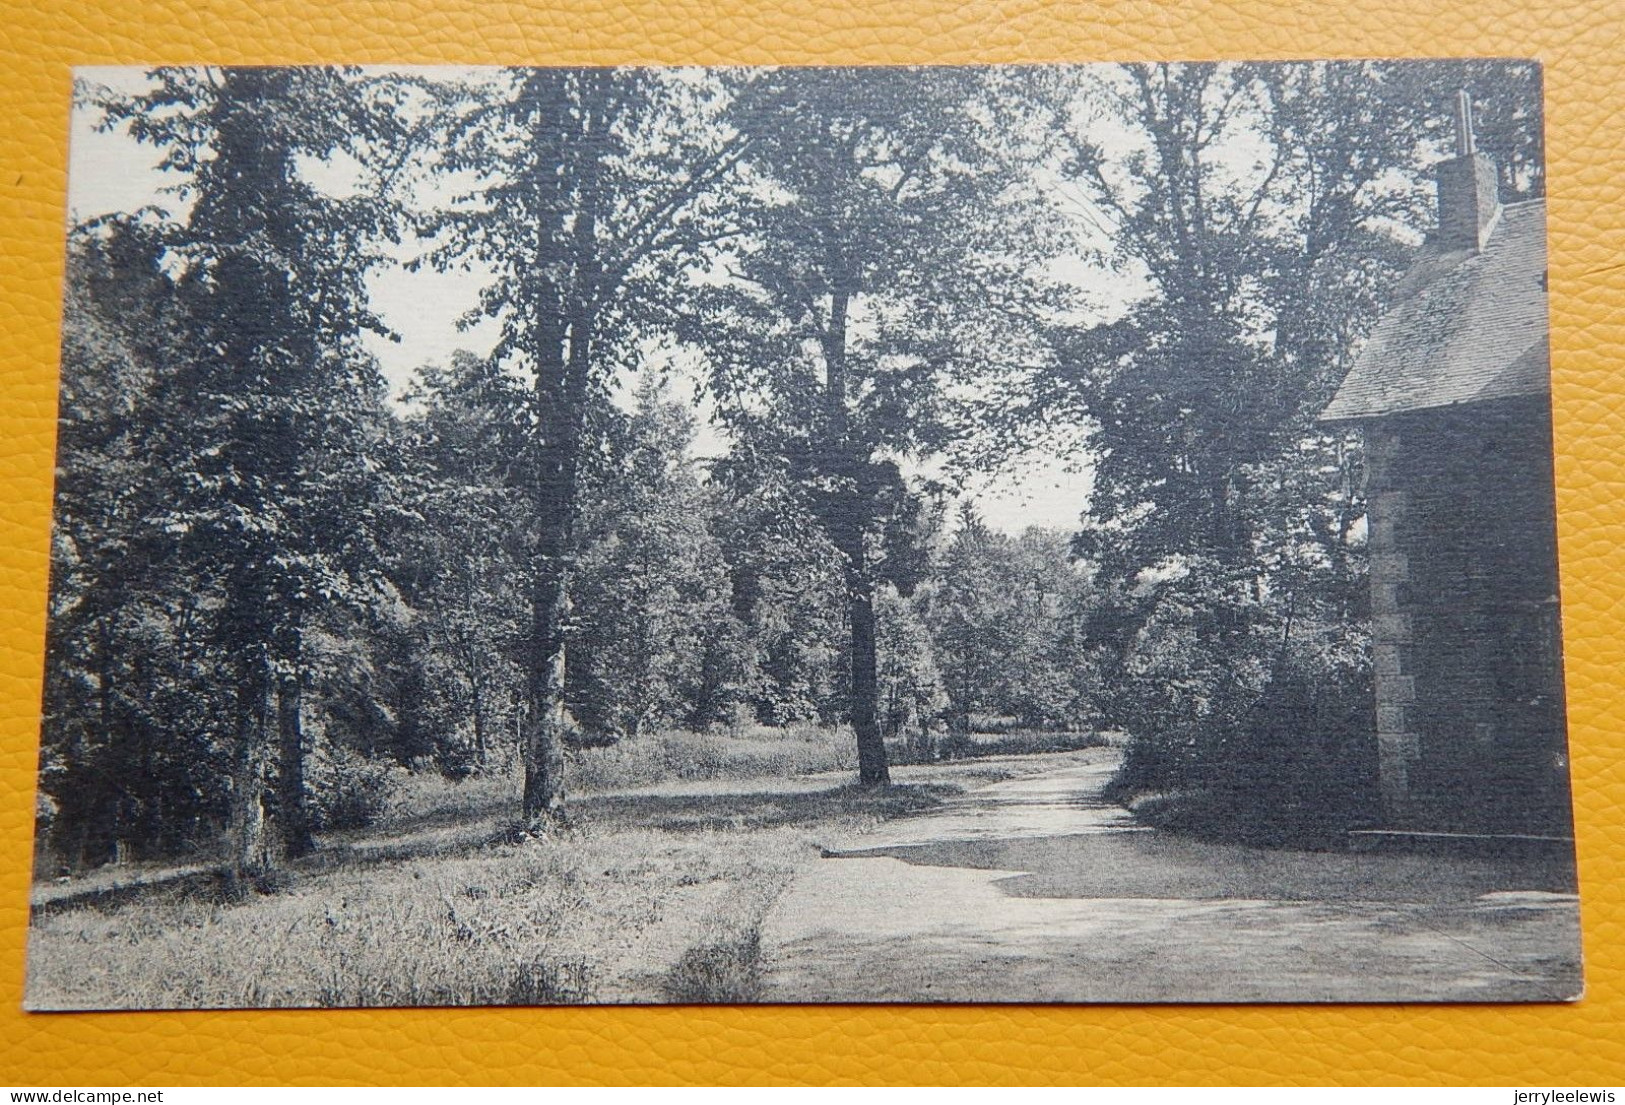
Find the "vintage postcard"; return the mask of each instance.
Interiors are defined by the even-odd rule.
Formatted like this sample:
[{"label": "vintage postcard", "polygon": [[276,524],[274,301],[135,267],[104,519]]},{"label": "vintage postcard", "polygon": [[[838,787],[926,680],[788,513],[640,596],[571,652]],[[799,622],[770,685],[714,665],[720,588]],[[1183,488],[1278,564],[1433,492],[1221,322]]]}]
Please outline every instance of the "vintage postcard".
[{"label": "vintage postcard", "polygon": [[863,69],[132,68],[79,70],[75,81],[54,540],[26,1001],[31,1010],[677,1002],[1416,1002],[1573,1000],[1582,990],[1565,727],[1551,444],[1541,68],[1528,60],[1471,60]]}]

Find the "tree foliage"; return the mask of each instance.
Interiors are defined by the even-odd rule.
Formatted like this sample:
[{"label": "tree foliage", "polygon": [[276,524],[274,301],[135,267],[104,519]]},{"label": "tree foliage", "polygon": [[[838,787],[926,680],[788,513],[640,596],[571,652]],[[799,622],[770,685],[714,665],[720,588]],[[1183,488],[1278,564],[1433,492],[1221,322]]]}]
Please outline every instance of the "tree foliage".
[{"label": "tree foliage", "polygon": [[[1316,684],[1327,699],[1358,703],[1369,698],[1363,643],[1363,508],[1359,437],[1315,422],[1409,260],[1412,244],[1434,220],[1424,168],[1437,159],[1457,80],[1482,82],[1489,70],[1379,63],[1308,63],[1287,65],[1138,65],[1121,67],[1094,89],[1098,115],[1079,121],[1066,167],[1080,210],[1109,236],[1108,259],[1140,291],[1105,322],[1056,328],[1057,360],[1029,375],[1018,418],[1077,428],[1070,444],[1088,450],[1096,485],[1075,549],[1100,565],[1104,599],[1090,631],[1107,666],[1102,712],[1140,738],[1128,770],[1134,786],[1188,786],[1248,769],[1229,754],[1255,725],[1257,703],[1292,679]],[[1492,92],[1493,144],[1507,154],[1509,198],[1538,185],[1538,126],[1530,128],[1526,98],[1503,87]]]},{"label": "tree foliage", "polygon": [[1035,226],[1035,208],[1020,201],[1010,153],[984,123],[1001,111],[1013,127],[1028,106],[1018,81],[967,71],[885,71],[858,78],[844,70],[800,70],[765,75],[733,114],[750,145],[745,160],[755,201],[744,208],[745,235],[726,256],[688,336],[706,351],[712,391],[746,465],[777,470],[779,483],[818,527],[838,558],[847,603],[849,703],[864,783],[883,784],[889,777],[878,715],[875,590],[883,582],[909,593],[921,575],[931,504],[901,462],[940,452],[956,435],[951,400],[1019,347],[1031,301],[1030,252],[1021,235]]},{"label": "tree foliage", "polygon": [[733,615],[727,565],[711,522],[711,503],[689,451],[694,437],[694,418],[685,406],[672,402],[651,378],[639,387],[636,407],[612,447],[610,464],[595,485],[583,525],[583,550],[572,587],[574,632],[580,643],[570,674],[573,690],[568,694],[576,719],[594,733],[634,738],[653,727],[680,725],[698,729],[725,720],[746,695],[748,658],[744,654],[744,628]]},{"label": "tree foliage", "polygon": [[[158,149],[183,211],[173,219],[114,223],[105,238],[132,279],[110,299],[134,296],[168,327],[164,337],[125,333],[121,358],[142,367],[149,417],[129,421],[151,466],[135,474],[145,499],[135,522],[146,564],[175,557],[190,595],[165,620],[186,619],[230,667],[230,805],[237,880],[255,878],[269,863],[263,787],[275,771],[281,846],[294,853],[310,846],[303,787],[303,637],[310,619],[370,588],[378,572],[370,517],[375,484],[369,460],[381,407],[377,368],[360,344],[362,330],[382,328],[368,304],[364,275],[377,247],[395,232],[393,209],[370,188],[340,197],[312,182],[310,169],[343,153],[363,165],[386,166],[395,106],[378,85],[341,70],[163,69],[151,72],[146,92],[101,101],[102,122]],[[103,419],[131,400],[97,394]],[[92,364],[73,368],[79,377],[95,374]]]},{"label": "tree foliage", "polygon": [[[402,771],[524,774],[520,816],[534,830],[564,815],[566,764],[587,744],[641,740],[653,729],[850,724],[863,783],[886,783],[890,756],[926,759],[966,746],[977,727],[1123,728],[1133,739],[1121,790],[1227,789],[1236,809],[1286,793],[1355,792],[1367,764],[1327,735],[1367,729],[1362,456],[1358,438],[1315,422],[1433,219],[1427,170],[1447,151],[1456,88],[1474,92],[1480,145],[1500,164],[1503,199],[1543,194],[1538,66],[1476,60],[1043,68],[709,71],[532,68],[450,78],[337,69],[158,68],[135,91],[90,93],[79,110],[159,153],[163,205],[90,219],[70,233],[42,777],[48,850],[71,866],[227,848],[240,887],[327,831],[375,816]],[[368,342],[389,337],[373,272],[402,265],[462,273],[479,294],[465,322],[492,342],[389,386]],[[1003,531],[957,495],[1040,453],[1063,453],[1094,478],[1075,530]]]},{"label": "tree foliage", "polygon": [[727,229],[717,189],[741,156],[742,144],[725,129],[709,124],[719,92],[714,81],[649,70],[537,69],[505,74],[498,87],[449,94],[436,162],[440,173],[473,175],[478,182],[464,202],[445,206],[425,226],[444,243],[432,259],[443,266],[473,257],[491,273],[477,312],[499,326],[493,361],[530,382],[520,438],[528,545],[521,559],[530,614],[520,662],[527,682],[524,817],[534,825],[561,816],[564,808],[563,747],[569,724],[566,701],[570,571],[578,549],[577,528],[583,473],[606,446],[607,384],[618,368],[635,367],[643,341],[682,308],[685,275],[700,265],[705,244]]}]

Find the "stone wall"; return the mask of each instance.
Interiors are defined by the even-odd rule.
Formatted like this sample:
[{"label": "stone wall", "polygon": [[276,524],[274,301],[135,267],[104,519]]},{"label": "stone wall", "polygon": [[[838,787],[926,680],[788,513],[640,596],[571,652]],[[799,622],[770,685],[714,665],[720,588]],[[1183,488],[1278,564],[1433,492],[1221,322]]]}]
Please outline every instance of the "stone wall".
[{"label": "stone wall", "polygon": [[1567,834],[1569,824],[1549,415],[1545,399],[1522,398],[1399,415],[1367,423],[1369,544],[1378,753],[1384,825],[1396,829],[1486,833]]}]

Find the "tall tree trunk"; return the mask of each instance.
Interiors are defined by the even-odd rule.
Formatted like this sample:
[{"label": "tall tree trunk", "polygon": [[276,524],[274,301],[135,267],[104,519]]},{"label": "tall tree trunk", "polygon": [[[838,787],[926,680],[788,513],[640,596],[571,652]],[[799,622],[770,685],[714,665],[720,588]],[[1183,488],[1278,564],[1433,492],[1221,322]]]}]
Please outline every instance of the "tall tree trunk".
[{"label": "tall tree trunk", "polygon": [[513,693],[511,705],[513,726],[511,750],[504,752],[504,765],[513,762],[511,757],[517,756],[522,764],[524,762],[525,724],[529,694],[528,686],[522,686]]},{"label": "tall tree trunk", "polygon": [[848,607],[850,626],[851,714],[858,751],[860,783],[865,786],[884,786],[890,783],[886,749],[878,718],[878,695],[876,627],[872,590],[863,568],[861,543],[855,553],[856,570],[848,577]]},{"label": "tall tree trunk", "polygon": [[269,683],[262,654],[251,646],[245,649],[238,666],[236,705],[237,729],[228,825],[230,851],[228,876],[233,892],[242,895],[255,888],[271,870],[270,857],[265,836],[264,789]]},{"label": "tall tree trunk", "polygon": [[[485,654],[472,635],[471,627],[480,623],[482,614],[476,601],[474,573],[471,569],[463,574],[466,627],[459,637],[465,676],[469,687],[470,703],[477,763],[483,770],[488,760],[484,691],[486,679]],[[479,563],[483,566],[483,557]]]},{"label": "tall tree trunk", "polygon": [[304,768],[304,744],[302,722],[302,681],[298,671],[281,675],[277,689],[278,758],[278,802],[281,842],[285,856],[296,858],[307,854],[315,847],[311,831]]},{"label": "tall tree trunk", "polygon": [[594,334],[602,274],[598,250],[598,213],[602,198],[600,113],[608,93],[607,75],[589,70],[578,78],[583,82],[577,130],[569,149],[574,158],[565,174],[574,182],[575,205],[569,247],[571,278],[567,284],[550,285],[536,306],[543,314],[537,360],[536,398],[541,415],[537,511],[538,520],[528,681],[531,708],[526,754],[523,817],[533,829],[565,817],[564,742],[568,721],[565,695],[569,606],[568,586],[583,436],[593,374]]},{"label": "tall tree trunk", "polygon": [[482,681],[473,681],[471,685],[471,709],[477,762],[481,769],[485,768],[488,762],[488,745],[486,731],[485,706]]},{"label": "tall tree trunk", "polygon": [[164,834],[166,820],[163,799],[164,792],[157,767],[155,746],[158,736],[148,719],[154,717],[152,681],[146,656],[138,652],[131,659],[131,683],[136,688],[142,704],[139,715],[130,717],[127,722],[128,731],[135,746],[140,776],[132,825],[132,844],[138,853],[154,851]]},{"label": "tall tree trunk", "polygon": [[565,680],[565,627],[567,600],[562,564],[555,570],[542,570],[533,610],[532,653],[528,667],[528,708],[525,713],[523,817],[528,827],[539,828],[564,816],[564,753],[563,738],[566,725]]},{"label": "tall tree trunk", "polygon": [[[103,757],[110,763],[118,764],[120,753],[114,703],[115,683],[113,671],[113,636],[111,615],[104,615],[97,620],[98,663],[98,725]],[[106,796],[98,803],[92,803],[92,809],[99,805],[106,821],[98,827],[107,834],[99,843],[107,849],[106,859],[116,863],[122,856],[122,845],[124,829],[123,798],[116,785],[117,774],[104,772],[99,774],[114,784],[97,786]]]},{"label": "tall tree trunk", "polygon": [[[863,465],[850,440],[846,393],[847,331],[851,294],[838,279],[831,297],[830,324],[823,341],[826,366],[826,411],[829,427],[833,475],[854,486],[839,498],[825,524],[844,560],[849,620],[850,711],[857,744],[861,785],[882,786],[890,784],[886,751],[878,720],[878,680],[873,586],[865,553],[865,521],[872,508],[856,485]],[[831,247],[831,271],[843,273],[847,267],[838,247]]]},{"label": "tall tree trunk", "polygon": [[282,851],[289,859],[305,855],[313,849],[304,765],[304,739],[302,721],[302,692],[303,670],[302,627],[303,613],[296,602],[290,601],[286,621],[277,631],[278,674],[276,679],[277,749],[277,804]]},{"label": "tall tree trunk", "polygon": [[528,644],[526,733],[524,743],[525,779],[522,814],[526,825],[536,830],[565,816],[564,743],[568,715],[565,695],[569,606],[568,579],[572,545],[581,427],[585,403],[584,386],[573,379],[576,362],[586,354],[572,333],[569,358],[562,355],[566,335],[562,326],[548,329],[554,337],[543,345],[553,352],[552,363],[544,363],[538,375],[538,401],[544,413],[536,498],[537,538],[532,561],[532,625]]}]

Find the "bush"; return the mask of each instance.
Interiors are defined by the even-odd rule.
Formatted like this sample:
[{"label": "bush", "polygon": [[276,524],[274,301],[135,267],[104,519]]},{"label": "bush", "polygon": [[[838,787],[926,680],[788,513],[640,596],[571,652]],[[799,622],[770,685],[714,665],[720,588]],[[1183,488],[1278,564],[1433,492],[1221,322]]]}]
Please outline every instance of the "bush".
[{"label": "bush", "polygon": [[307,763],[307,785],[311,791],[313,828],[317,831],[334,831],[362,828],[374,823],[387,809],[397,784],[394,767],[386,761],[371,759],[345,747],[320,747]]},{"label": "bush", "polygon": [[59,808],[58,802],[47,793],[43,787],[36,787],[35,816],[36,835],[41,841],[49,839]]},{"label": "bush", "polygon": [[688,1004],[711,1003],[737,1004],[760,1000],[761,991],[762,957],[759,928],[753,928],[727,942],[691,948],[685,952],[663,980],[662,988],[666,997],[673,1002]]},{"label": "bush", "polygon": [[480,766],[478,749],[472,739],[436,740],[430,759],[435,770],[448,780],[461,781],[471,777]]},{"label": "bush", "polygon": [[1376,800],[1375,727],[1370,672],[1363,663],[1325,663],[1325,656],[1285,655],[1261,691],[1248,697],[1233,691],[1222,700],[1222,707],[1158,733],[1134,735],[1122,765],[1107,791],[1109,798],[1126,804],[1151,824],[1200,836],[1274,846],[1339,847],[1348,831],[1369,824]]},{"label": "bush", "polygon": [[1377,802],[1374,700],[1368,668],[1308,665],[1300,655],[1283,664],[1230,740],[1214,750],[1215,789],[1247,829],[1246,837],[1262,843],[1337,844],[1348,830],[1369,824]]},{"label": "bush", "polygon": [[1195,834],[1253,843],[1320,847],[1340,845],[1347,830],[1365,825],[1375,804],[1374,706],[1368,640],[1358,625],[1321,614],[1283,623],[1258,604],[1175,590],[1162,597],[1134,638],[1116,677],[1101,687],[1101,707],[1109,722],[1131,734],[1124,761],[1105,794],[1158,825]]}]

